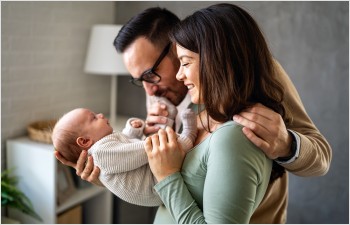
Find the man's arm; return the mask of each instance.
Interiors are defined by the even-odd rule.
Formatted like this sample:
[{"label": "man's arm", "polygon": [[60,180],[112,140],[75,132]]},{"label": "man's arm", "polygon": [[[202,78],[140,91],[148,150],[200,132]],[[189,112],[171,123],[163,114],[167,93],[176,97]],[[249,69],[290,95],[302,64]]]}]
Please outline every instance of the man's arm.
[{"label": "man's arm", "polygon": [[276,113],[261,104],[258,104],[244,112],[234,116],[234,120],[244,126],[243,131],[252,142],[263,150],[268,157],[272,159],[283,158],[287,159],[293,157],[294,149],[292,147],[292,142],[293,138],[292,133],[287,131],[287,128],[299,136],[300,141],[299,152],[298,157],[288,163],[281,164],[290,172],[299,176],[320,176],[326,174],[329,169],[332,156],[332,151],[330,146],[325,138],[319,131],[307,114],[296,89],[287,74],[276,60],[275,65],[277,75],[285,90],[285,101],[287,109],[292,115],[293,119],[291,123],[286,127],[281,117]]}]

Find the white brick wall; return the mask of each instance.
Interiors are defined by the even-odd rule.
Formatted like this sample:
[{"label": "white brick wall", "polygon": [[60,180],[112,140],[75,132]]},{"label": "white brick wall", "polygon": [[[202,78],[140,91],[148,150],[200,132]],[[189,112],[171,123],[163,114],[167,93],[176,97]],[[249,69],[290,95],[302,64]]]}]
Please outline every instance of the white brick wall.
[{"label": "white brick wall", "polygon": [[115,2],[1,2],[1,136],[2,170],[5,165],[5,140],[26,134],[26,125],[34,121],[60,117],[65,112],[76,107],[87,107],[99,112],[107,113],[109,109],[110,77],[88,75],[83,72],[85,57],[90,30],[93,24],[103,23],[110,24],[115,22]]}]

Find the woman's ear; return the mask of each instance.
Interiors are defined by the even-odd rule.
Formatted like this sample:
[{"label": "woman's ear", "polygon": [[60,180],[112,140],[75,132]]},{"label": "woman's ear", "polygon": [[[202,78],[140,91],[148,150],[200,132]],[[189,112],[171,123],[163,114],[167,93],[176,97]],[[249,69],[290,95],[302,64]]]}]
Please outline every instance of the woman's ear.
[{"label": "woman's ear", "polygon": [[78,145],[79,146],[85,149],[86,149],[90,148],[93,144],[93,142],[91,138],[78,137],[76,141],[76,142]]}]

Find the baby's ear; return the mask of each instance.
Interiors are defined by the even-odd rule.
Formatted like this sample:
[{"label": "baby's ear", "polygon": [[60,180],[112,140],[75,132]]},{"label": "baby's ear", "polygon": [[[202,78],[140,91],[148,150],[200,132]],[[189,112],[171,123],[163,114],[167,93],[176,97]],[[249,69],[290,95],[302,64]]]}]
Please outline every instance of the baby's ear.
[{"label": "baby's ear", "polygon": [[91,147],[93,143],[92,139],[90,138],[88,138],[78,137],[76,141],[76,142],[78,145],[79,146],[85,149],[87,149]]}]

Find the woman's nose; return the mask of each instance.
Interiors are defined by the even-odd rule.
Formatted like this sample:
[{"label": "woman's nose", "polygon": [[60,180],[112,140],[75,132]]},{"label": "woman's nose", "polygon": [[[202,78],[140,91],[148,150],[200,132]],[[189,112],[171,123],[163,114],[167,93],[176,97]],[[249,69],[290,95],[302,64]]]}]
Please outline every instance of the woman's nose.
[{"label": "woman's nose", "polygon": [[179,81],[184,81],[182,80],[186,77],[185,76],[182,72],[182,69],[180,68],[176,75],[176,79]]}]

